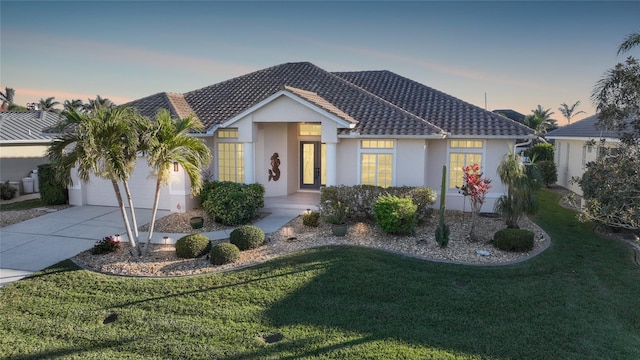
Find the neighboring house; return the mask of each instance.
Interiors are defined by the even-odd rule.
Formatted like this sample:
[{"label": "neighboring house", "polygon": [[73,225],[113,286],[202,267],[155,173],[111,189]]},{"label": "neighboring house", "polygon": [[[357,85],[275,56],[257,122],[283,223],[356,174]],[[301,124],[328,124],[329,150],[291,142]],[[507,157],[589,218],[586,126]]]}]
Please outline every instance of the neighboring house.
[{"label": "neighboring house", "polygon": [[60,118],[58,113],[43,111],[9,111],[0,113],[0,181],[14,181],[18,182],[29,175],[31,171],[37,169],[37,166],[49,162],[46,153],[53,136],[42,132],[56,125]]},{"label": "neighboring house", "polygon": [[[496,198],[505,191],[497,178],[496,169],[503,157],[516,143],[516,139],[530,139],[535,137],[532,130],[523,125],[391,72],[387,71],[327,72],[309,62],[278,65],[183,94],[160,93],[127,103],[152,119],[159,108],[167,108],[176,118],[194,114],[204,124],[206,131],[193,135],[204,139],[213,152],[214,159],[208,171],[216,180],[264,184],[267,197],[282,196],[302,191],[319,191],[321,186],[367,184],[384,186],[426,186],[439,191],[443,164],[447,166],[447,209],[469,209],[468,203],[456,189],[463,181],[462,165],[479,162],[486,176],[495,180],[483,211],[491,211]],[[176,167],[173,179],[164,190],[160,208],[178,212],[195,205],[188,198],[188,182],[181,169]],[[69,191],[76,204],[115,204],[107,184],[93,181],[89,184],[78,184]],[[134,196],[138,190],[145,192],[136,199],[136,206],[150,207],[154,187],[143,162],[134,174]]]},{"label": "neighboring house", "polygon": [[501,115],[518,122],[523,123],[526,116],[514,110],[510,109],[498,109],[491,111],[494,113]]},{"label": "neighboring house", "polygon": [[[581,196],[583,191],[578,184],[572,184],[570,180],[574,177],[580,177],[584,172],[587,163],[594,160],[602,150],[602,147],[616,147],[619,142],[618,132],[602,130],[597,126],[598,118],[596,114],[557,129],[546,134],[545,138],[554,141],[555,147],[555,162],[557,167],[558,179],[557,184],[570,190]],[[600,140],[605,140],[604,145]]]}]

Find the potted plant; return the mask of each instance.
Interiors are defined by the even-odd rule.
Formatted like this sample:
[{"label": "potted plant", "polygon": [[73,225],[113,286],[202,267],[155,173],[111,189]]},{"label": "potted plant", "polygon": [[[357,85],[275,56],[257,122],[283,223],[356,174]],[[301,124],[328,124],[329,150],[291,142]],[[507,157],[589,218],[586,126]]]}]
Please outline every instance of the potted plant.
[{"label": "potted plant", "polygon": [[325,206],[323,210],[326,222],[332,224],[332,233],[336,236],[345,236],[347,231],[347,227],[346,220],[349,212],[349,208],[345,204],[340,201],[333,203],[328,201]]},{"label": "potted plant", "polygon": [[199,216],[195,217],[190,218],[190,224],[193,230],[194,229],[199,229],[203,227],[204,223],[204,218]]}]

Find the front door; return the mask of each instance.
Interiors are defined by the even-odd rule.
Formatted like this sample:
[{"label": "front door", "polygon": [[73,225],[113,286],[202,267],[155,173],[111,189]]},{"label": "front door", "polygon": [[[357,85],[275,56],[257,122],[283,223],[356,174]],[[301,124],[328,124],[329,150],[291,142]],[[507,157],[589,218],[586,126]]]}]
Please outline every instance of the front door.
[{"label": "front door", "polygon": [[319,189],[321,185],[321,143],[318,141],[300,141],[300,189]]}]

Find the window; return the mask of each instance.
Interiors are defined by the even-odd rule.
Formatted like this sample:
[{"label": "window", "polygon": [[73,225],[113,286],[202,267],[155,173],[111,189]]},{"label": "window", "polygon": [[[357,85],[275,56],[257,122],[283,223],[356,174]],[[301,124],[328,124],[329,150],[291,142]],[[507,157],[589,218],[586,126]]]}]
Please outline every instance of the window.
[{"label": "window", "polygon": [[364,149],[393,149],[394,147],[394,141],[392,140],[362,140],[361,143],[361,148]]},{"label": "window", "polygon": [[320,136],[321,134],[321,124],[313,124],[301,123],[303,124],[299,124],[299,135],[302,136]]},{"label": "window", "polygon": [[375,185],[385,187],[393,186],[393,163],[395,143],[393,140],[361,140],[360,165],[360,181],[362,185]]},{"label": "window", "polygon": [[481,140],[450,140],[449,165],[449,188],[461,187],[464,182],[463,178],[464,174],[462,168],[467,165],[478,164],[482,167],[483,163],[484,142]]},{"label": "window", "polygon": [[237,139],[238,137],[238,130],[236,129],[219,129],[217,132],[217,137],[223,139]]},{"label": "window", "polygon": [[229,181],[241,183],[244,182],[244,159],[243,144],[239,143],[218,143],[218,181]]}]

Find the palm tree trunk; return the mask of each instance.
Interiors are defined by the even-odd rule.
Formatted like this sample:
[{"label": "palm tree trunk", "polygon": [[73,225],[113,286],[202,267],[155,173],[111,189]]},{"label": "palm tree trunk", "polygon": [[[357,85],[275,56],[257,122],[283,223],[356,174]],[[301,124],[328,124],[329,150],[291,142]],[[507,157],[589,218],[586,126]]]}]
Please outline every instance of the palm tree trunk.
[{"label": "palm tree trunk", "polygon": [[159,175],[156,182],[155,197],[152,211],[152,215],[147,237],[146,248],[147,253],[149,253],[151,239],[153,234],[159,201],[160,195],[161,179]]},{"label": "palm tree trunk", "polygon": [[132,219],[132,226],[134,234],[137,240],[138,238],[139,240],[139,235],[136,217],[135,214],[135,209],[133,203],[129,186],[128,181],[123,181],[123,184],[128,201]]},{"label": "palm tree trunk", "polygon": [[132,232],[131,227],[124,204],[118,184],[116,180],[112,180],[112,184],[114,188],[121,213],[125,224],[125,228],[131,245],[133,249],[135,249],[139,256],[141,255],[139,247],[137,245],[137,238],[134,238]]}]

